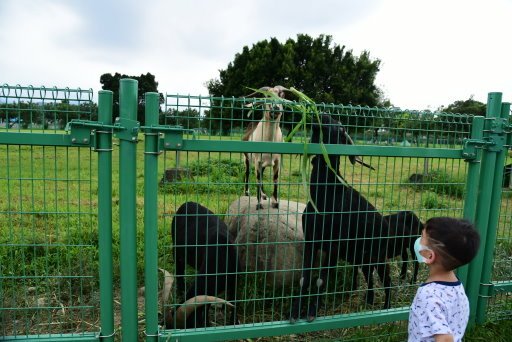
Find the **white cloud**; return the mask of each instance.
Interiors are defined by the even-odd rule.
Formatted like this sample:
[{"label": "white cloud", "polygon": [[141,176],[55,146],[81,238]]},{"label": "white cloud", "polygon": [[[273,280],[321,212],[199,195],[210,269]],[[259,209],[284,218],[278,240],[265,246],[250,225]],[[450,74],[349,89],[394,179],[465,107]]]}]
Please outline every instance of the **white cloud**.
[{"label": "white cloud", "polygon": [[117,72],[136,75],[149,72],[156,76],[161,93],[207,94],[204,83],[219,74],[242,48],[273,37],[283,41],[303,32],[317,38],[319,34],[331,34],[336,44],[343,45],[357,53],[367,49],[373,58],[379,58],[382,62],[377,82],[394,104],[405,108],[432,109],[475,95],[475,99],[484,102],[489,91],[503,91],[505,100],[512,97],[507,91],[512,90],[511,50],[507,35],[512,31],[512,23],[509,19],[512,3],[506,0],[472,1],[431,1],[379,0],[353,1],[317,0],[314,4],[304,1],[238,1],[234,0],[202,1],[85,1],[25,1],[3,0],[0,5],[0,74],[2,83],[76,87],[100,89],[100,74]]}]

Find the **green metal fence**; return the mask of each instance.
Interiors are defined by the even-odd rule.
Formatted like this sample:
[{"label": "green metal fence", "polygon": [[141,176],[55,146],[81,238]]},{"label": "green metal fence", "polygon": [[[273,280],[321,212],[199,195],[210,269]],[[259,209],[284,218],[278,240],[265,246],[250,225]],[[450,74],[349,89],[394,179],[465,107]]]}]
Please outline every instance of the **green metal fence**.
[{"label": "green metal fence", "polygon": [[[66,338],[76,340],[94,340],[109,326],[100,324],[100,305],[102,316],[112,311],[112,264],[108,262],[111,248],[108,239],[111,218],[105,215],[111,201],[110,193],[106,194],[98,185],[107,182],[112,170],[104,158],[101,164],[83,139],[89,139],[90,135],[80,137],[81,141],[62,130],[72,119],[97,120],[97,112],[92,90],[23,87],[4,85],[0,87],[0,185],[2,192],[0,204],[0,334],[6,339],[45,339]],[[100,114],[108,117],[112,100],[110,95],[110,104],[100,97]],[[110,274],[100,278],[102,287],[98,285],[99,268],[106,268]],[[98,223],[98,209],[104,220]],[[104,144],[100,135],[97,146]],[[98,169],[104,175],[98,180]]]},{"label": "green metal fence", "polygon": [[[340,260],[330,272],[324,303],[315,321],[289,324],[291,303],[298,293],[302,256],[301,214],[307,199],[311,155],[323,152],[322,146],[307,143],[310,130],[295,135],[290,143],[241,142],[245,127],[260,120],[263,110],[260,106],[246,106],[254,99],[219,98],[167,95],[162,106],[156,93],[145,94],[146,122],[141,126],[136,120],[138,94],[136,80],[122,80],[120,88],[120,117],[112,124],[112,93],[100,91],[96,109],[92,91],[3,86],[0,99],[0,165],[0,181],[4,190],[0,198],[0,316],[3,338],[61,340],[67,339],[178,340],[224,340],[292,334],[295,340],[326,338],[353,340],[373,338],[405,339],[408,309],[419,283],[425,279],[426,270],[422,267],[417,282],[410,282],[415,260],[390,259],[392,308],[383,310],[384,287],[375,274],[376,302],[367,305],[365,298],[367,285],[360,275],[357,288],[351,286],[352,275],[363,265],[351,265]],[[352,164],[343,156],[340,170],[346,181],[365,196],[384,215],[404,210],[413,211],[422,221],[441,215],[464,217],[475,221],[482,237],[482,247],[474,262],[458,271],[471,301],[471,321],[480,323],[488,319],[511,319],[512,252],[510,191],[503,185],[503,172],[508,158],[510,105],[502,102],[501,93],[490,93],[486,118],[467,115],[320,104],[316,107],[340,121],[355,141],[355,145],[324,145],[327,152],[344,156],[360,155],[375,171]],[[175,285],[169,290],[169,274],[175,274],[175,245],[171,237],[171,223],[179,206],[188,201],[198,202],[216,214],[231,230],[240,261],[234,300],[240,322],[234,326],[230,321],[230,307],[213,305],[207,318],[211,327],[167,328],[161,323],[186,300]],[[280,153],[279,208],[271,208],[269,200],[263,201],[263,209],[256,210],[256,177],[252,171],[249,187],[252,197],[244,196],[244,153]],[[285,104],[280,124],[285,136],[296,126],[301,114]],[[192,287],[197,277],[194,268],[186,267],[185,284]],[[273,182],[269,169],[264,174],[264,187],[270,195]],[[398,278],[403,262],[409,267],[405,282]],[[112,135],[120,142],[112,143]]]}]

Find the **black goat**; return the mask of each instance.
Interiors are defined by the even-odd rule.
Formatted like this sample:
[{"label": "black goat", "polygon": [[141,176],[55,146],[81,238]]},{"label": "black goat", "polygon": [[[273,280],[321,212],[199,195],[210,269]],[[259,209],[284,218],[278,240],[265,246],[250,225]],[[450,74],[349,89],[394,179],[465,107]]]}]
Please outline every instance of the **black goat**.
[{"label": "black goat", "polygon": [[[390,236],[387,251],[388,251],[387,256],[390,259],[401,255],[402,261],[400,277],[404,281],[407,273],[408,249],[413,260],[415,260],[414,243],[418,236],[420,236],[423,228],[423,224],[417,215],[411,211],[401,211],[397,213],[384,216],[388,223],[390,230],[394,232],[394,237]],[[414,269],[411,283],[416,282],[420,263],[414,262]]]},{"label": "black goat", "polygon": [[[387,248],[387,258],[390,259],[400,256],[402,260],[400,279],[405,281],[407,272],[407,262],[409,259],[408,250],[411,254],[414,267],[412,277],[410,283],[416,282],[419,269],[419,263],[415,261],[414,243],[418,236],[420,236],[423,228],[423,224],[417,215],[410,211],[400,211],[400,212],[383,216],[388,223],[389,229],[389,233],[386,239],[388,239]],[[371,271],[367,268],[362,269],[365,279],[368,279],[368,289],[373,288],[373,281]],[[358,272],[353,272],[352,288],[357,288],[357,280]]]},{"label": "black goat", "polygon": [[[195,281],[189,286],[185,296],[185,300],[201,295],[214,296],[224,293],[228,301],[235,299],[237,282],[238,258],[236,247],[227,227],[223,221],[207,208],[195,202],[186,202],[179,207],[173,219],[171,230],[173,240],[177,287],[181,295],[185,290],[184,274],[187,264],[196,270]],[[206,304],[198,307],[193,315],[186,319],[185,327],[204,327],[210,325],[207,316],[210,305]],[[237,324],[236,305],[232,312],[232,323]]]},{"label": "black goat", "polygon": [[[292,305],[290,321],[295,322],[299,317],[303,302],[308,302],[307,315],[308,322],[314,320],[321,302],[320,294],[324,291],[330,270],[334,270],[338,260],[342,259],[353,265],[361,265],[368,285],[368,289],[366,299],[367,303],[373,304],[374,297],[371,270],[376,267],[385,289],[385,301],[384,308],[390,308],[390,290],[391,280],[386,262],[388,241],[389,227],[387,222],[371,203],[366,200],[358,191],[343,183],[339,169],[340,155],[329,155],[330,169],[323,155],[319,154],[312,158],[312,168],[310,180],[310,199],[304,211],[302,219],[305,243],[304,247],[302,276],[300,283],[300,293]],[[313,123],[311,143],[342,144],[350,144],[351,140],[342,125],[324,113],[321,117],[321,125]],[[312,290],[311,272],[319,251],[326,254],[320,265],[320,274],[316,284],[317,289]],[[352,164],[355,158],[350,157]],[[303,299],[307,294],[309,299]]]}]

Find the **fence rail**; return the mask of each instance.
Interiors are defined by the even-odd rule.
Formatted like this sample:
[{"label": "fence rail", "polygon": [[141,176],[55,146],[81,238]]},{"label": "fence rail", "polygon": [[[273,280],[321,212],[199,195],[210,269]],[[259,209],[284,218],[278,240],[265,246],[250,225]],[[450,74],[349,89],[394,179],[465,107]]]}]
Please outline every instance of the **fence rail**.
[{"label": "fence rail", "polygon": [[[457,114],[318,104],[317,109],[342,122],[356,145],[309,144],[310,125],[288,143],[240,141],[245,127],[260,121],[263,110],[261,100],[167,95],[161,108],[158,94],[146,93],[146,121],[142,125],[136,121],[137,83],[131,79],[121,81],[120,118],[112,121],[112,92],[100,91],[97,106],[93,103],[92,90],[1,86],[0,91],[0,165],[0,186],[5,189],[0,197],[0,333],[5,339],[40,340],[168,340],[220,340],[293,334],[298,339],[328,330],[333,338],[358,339],[346,329],[407,321],[409,306],[419,283],[426,277],[422,268],[417,281],[410,280],[415,260],[389,259],[392,279],[390,309],[383,309],[384,287],[375,274],[375,304],[366,303],[367,285],[361,276],[357,287],[351,286],[352,275],[367,265],[340,261],[330,268],[324,302],[315,321],[289,324],[291,302],[297,297],[302,263],[302,212],[308,197],[311,156],[324,153],[341,156],[340,174],[384,215],[409,209],[422,220],[441,215],[469,218],[477,224],[482,237],[482,249],[474,262],[458,271],[470,299],[472,323],[512,317],[512,246],[510,193],[507,187],[503,188],[510,144],[509,104],[502,102],[501,93],[490,93],[486,118]],[[179,206],[188,201],[197,202],[213,211],[231,230],[240,262],[237,274],[236,296],[230,301],[237,306],[239,325],[229,322],[229,308],[214,305],[204,319],[212,323],[210,327],[167,328],[161,323],[183,303],[185,294],[174,286],[170,291],[160,270],[176,273],[176,248],[203,247],[201,242],[179,246],[171,238],[171,223]],[[279,208],[271,208],[269,200],[263,202],[263,209],[256,211],[256,198],[244,196],[244,153],[280,153]],[[286,137],[302,116],[285,102],[280,124]],[[187,266],[184,277],[185,285],[198,288],[196,271]],[[351,164],[346,156],[361,156],[375,171]],[[216,261],[224,244],[208,243],[214,252],[206,257]],[[403,263],[409,270],[405,283],[400,281],[399,272]],[[406,333],[402,324],[391,334],[402,340]],[[257,183],[252,173],[248,189],[254,194]],[[264,187],[271,187],[271,177],[264,175]],[[218,267],[207,272],[216,275]]]}]

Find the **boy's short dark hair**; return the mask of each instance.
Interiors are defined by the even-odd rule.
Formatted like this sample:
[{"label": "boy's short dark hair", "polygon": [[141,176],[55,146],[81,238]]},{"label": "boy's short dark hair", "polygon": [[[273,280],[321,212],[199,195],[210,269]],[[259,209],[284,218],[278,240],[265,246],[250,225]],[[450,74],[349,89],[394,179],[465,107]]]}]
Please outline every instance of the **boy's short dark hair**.
[{"label": "boy's short dark hair", "polygon": [[441,263],[446,270],[450,271],[469,263],[477,254],[480,243],[480,237],[472,223],[464,219],[459,219],[448,217],[435,217],[426,221],[425,228],[429,241],[428,246],[441,255]]}]

